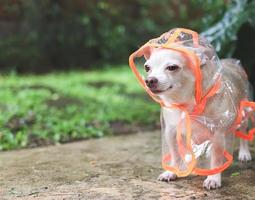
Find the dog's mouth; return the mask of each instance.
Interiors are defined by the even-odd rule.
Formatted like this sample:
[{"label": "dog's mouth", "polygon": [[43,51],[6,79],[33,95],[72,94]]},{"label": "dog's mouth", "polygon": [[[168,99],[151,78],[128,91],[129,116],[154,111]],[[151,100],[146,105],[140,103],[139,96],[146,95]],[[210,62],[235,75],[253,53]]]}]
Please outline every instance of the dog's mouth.
[{"label": "dog's mouth", "polygon": [[158,94],[163,93],[173,88],[173,87],[171,84],[167,89],[163,90],[151,89],[151,90],[154,94]]}]

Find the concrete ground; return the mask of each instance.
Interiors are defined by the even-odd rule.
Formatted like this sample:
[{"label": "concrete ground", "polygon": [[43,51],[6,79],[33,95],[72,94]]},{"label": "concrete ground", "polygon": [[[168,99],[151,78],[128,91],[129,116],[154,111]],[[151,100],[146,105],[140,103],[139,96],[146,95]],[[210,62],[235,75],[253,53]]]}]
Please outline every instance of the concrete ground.
[{"label": "concrete ground", "polygon": [[203,189],[202,184],[204,177],[193,176],[179,179],[175,182],[167,183],[157,181],[158,176],[162,170],[160,165],[161,151],[160,132],[148,132],[122,136],[104,138],[41,148],[4,152],[0,153],[0,200],[18,199],[25,200],[49,199],[50,200],[76,200],[80,199],[91,200],[154,200],[191,199],[189,200],[202,199],[218,199],[222,200],[255,199],[255,162],[243,163],[235,162],[230,169],[225,172],[223,178],[223,187],[217,190],[209,191]]}]

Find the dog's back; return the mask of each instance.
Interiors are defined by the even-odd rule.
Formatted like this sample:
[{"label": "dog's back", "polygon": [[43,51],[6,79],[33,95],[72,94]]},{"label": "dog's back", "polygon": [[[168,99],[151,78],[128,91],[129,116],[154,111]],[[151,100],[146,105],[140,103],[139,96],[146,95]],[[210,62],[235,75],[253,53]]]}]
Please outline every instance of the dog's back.
[{"label": "dog's back", "polygon": [[[224,59],[220,61],[222,66],[221,81],[221,87],[217,93],[210,99],[208,101],[207,106],[204,113],[206,116],[210,116],[214,117],[220,115],[225,116],[225,117],[225,122],[229,122],[223,127],[226,128],[233,123],[237,115],[240,104],[242,100],[248,99],[249,95],[249,83],[247,79],[247,76],[244,70],[238,62],[237,60],[233,59]],[[224,115],[228,110],[229,116]],[[204,75],[208,77],[211,74]],[[206,74],[209,71],[206,69]],[[213,66],[208,66],[211,67]]]},{"label": "dog's back", "polygon": [[241,101],[242,100],[244,100],[242,98],[248,98],[249,96],[249,84],[246,73],[243,68],[240,64],[240,61],[235,59],[224,59],[220,61],[223,67],[223,78],[232,82],[233,86],[236,87],[237,90],[235,90],[237,94],[233,94],[233,95],[237,95],[236,98],[237,102],[239,102],[241,97]]}]

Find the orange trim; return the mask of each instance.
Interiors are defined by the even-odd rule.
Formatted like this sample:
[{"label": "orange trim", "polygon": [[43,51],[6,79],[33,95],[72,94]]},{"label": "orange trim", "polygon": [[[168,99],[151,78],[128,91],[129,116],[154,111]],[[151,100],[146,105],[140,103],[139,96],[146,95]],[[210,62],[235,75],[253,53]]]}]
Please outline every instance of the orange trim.
[{"label": "orange trim", "polygon": [[[182,171],[177,168],[170,166],[165,162],[169,162],[171,159],[170,155],[167,156],[162,161],[162,166],[164,170],[165,168],[165,170],[174,172],[178,177],[183,177],[187,176],[192,173],[192,172],[194,168],[194,166],[193,168],[190,164],[187,169]],[[192,162],[195,162],[195,160],[192,160]],[[195,163],[194,164],[195,166]]]},{"label": "orange trim", "polygon": [[[194,168],[196,164],[196,161],[195,156],[192,150],[191,141],[191,134],[192,136],[191,127],[191,123],[189,113],[188,115],[187,111],[183,111],[183,112],[181,115],[182,118],[182,114],[185,113],[186,121],[186,149],[183,145],[182,137],[181,124],[181,118],[177,128],[177,133],[176,137],[178,145],[178,150],[181,156],[183,161],[185,162],[187,166],[187,170],[179,172],[178,174],[180,174],[177,176],[186,176],[191,173]],[[191,156],[191,161],[186,161],[185,158],[185,154],[187,154],[187,151]]]},{"label": "orange trim", "polygon": [[217,77],[219,78],[217,79],[215,84],[210,88],[206,95],[202,98],[200,102],[194,109],[192,113],[192,115],[197,115],[201,114],[204,110],[208,99],[209,98],[216,94],[216,92],[220,89],[221,83],[221,77]]},{"label": "orange trim", "polygon": [[137,69],[134,62],[134,57],[140,57],[143,55],[139,53],[142,51],[140,50],[142,50],[147,46],[143,46],[142,48],[137,51],[132,54],[131,55],[129,58],[129,64],[133,72],[136,76],[136,77],[141,85],[152,98],[155,101],[161,105],[164,105],[163,101],[155,97],[153,93],[148,89],[143,79]]},{"label": "orange trim", "polygon": [[255,129],[254,127],[253,130],[252,128],[249,132],[248,130],[248,134],[244,133],[240,131],[236,131],[235,134],[237,136],[245,140],[253,141],[252,140],[254,139]]},{"label": "orange trim", "polygon": [[[233,160],[233,156],[229,153],[226,151],[225,150],[223,154],[227,161],[222,165],[219,167],[215,167],[217,168],[210,169],[194,168],[192,171],[193,174],[198,175],[206,176],[209,175],[217,174],[222,172],[226,169],[232,164]],[[165,170],[169,170],[172,171],[177,174],[178,177],[183,177],[181,176],[186,174],[182,172],[179,169],[169,166],[167,163],[171,161],[171,157],[169,154],[165,156],[164,157],[162,161],[162,165]]]},{"label": "orange trim", "polygon": [[[254,113],[255,109],[255,102],[251,102],[247,101],[243,100],[245,101],[241,101],[240,106],[238,113],[238,114],[235,124],[236,126],[240,124],[241,124],[243,116],[242,115],[243,112],[245,107],[248,107],[252,109]],[[239,130],[235,131],[235,135],[241,138],[241,139],[248,140],[250,141],[254,139],[255,129],[255,128],[252,129],[247,132],[249,133],[243,133],[243,132]],[[251,120],[253,120],[253,116],[249,116],[251,117]]]},{"label": "orange trim", "polygon": [[170,38],[169,38],[167,43],[165,44],[168,45],[172,43],[175,42],[176,38],[177,38],[181,31],[180,29],[177,29]]},{"label": "orange trim", "polygon": [[232,164],[233,160],[233,156],[225,150],[223,154],[227,160],[224,164],[219,167],[211,169],[207,169],[195,168],[193,172],[194,174],[206,176],[209,175],[217,174],[220,173],[226,169]]}]

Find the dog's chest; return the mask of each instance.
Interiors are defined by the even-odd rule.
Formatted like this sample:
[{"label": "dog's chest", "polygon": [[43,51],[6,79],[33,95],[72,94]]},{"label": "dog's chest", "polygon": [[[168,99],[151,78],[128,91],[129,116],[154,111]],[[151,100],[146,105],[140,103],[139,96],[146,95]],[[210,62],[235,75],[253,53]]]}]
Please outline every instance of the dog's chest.
[{"label": "dog's chest", "polygon": [[179,122],[181,113],[180,111],[175,109],[171,109],[163,107],[162,110],[162,112],[164,120],[165,126],[167,127],[171,126],[169,127],[177,126],[178,122]]}]

